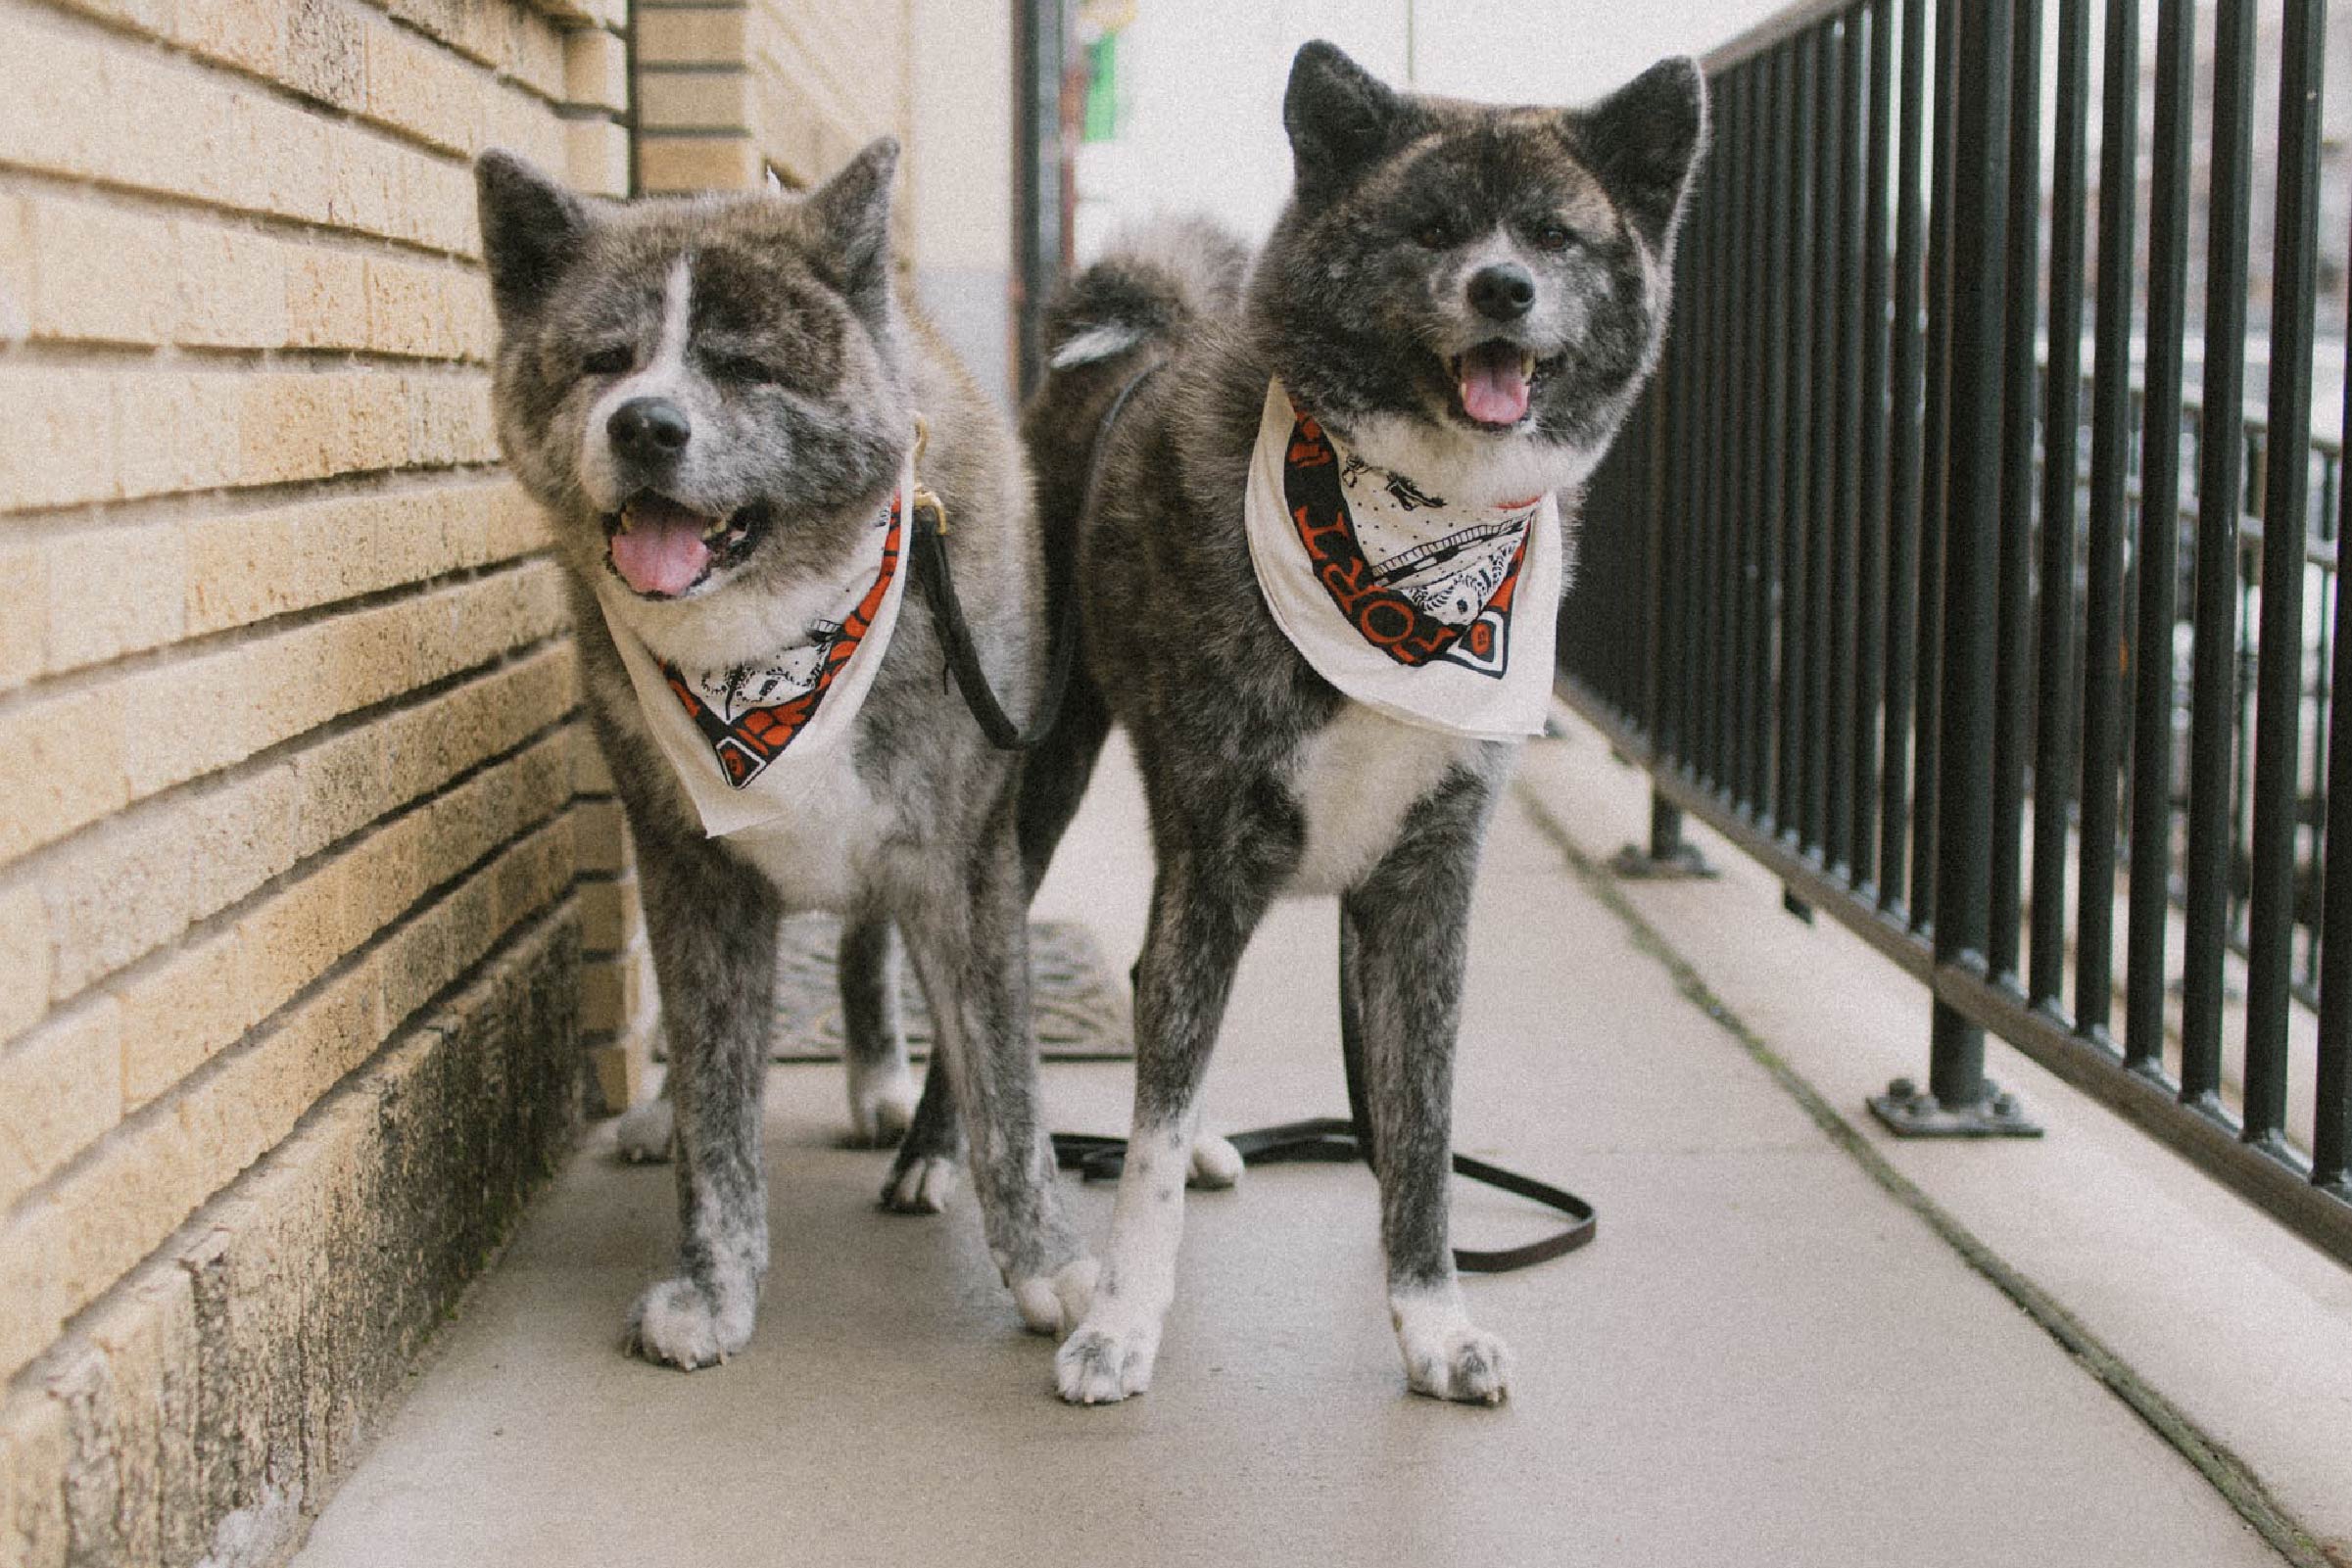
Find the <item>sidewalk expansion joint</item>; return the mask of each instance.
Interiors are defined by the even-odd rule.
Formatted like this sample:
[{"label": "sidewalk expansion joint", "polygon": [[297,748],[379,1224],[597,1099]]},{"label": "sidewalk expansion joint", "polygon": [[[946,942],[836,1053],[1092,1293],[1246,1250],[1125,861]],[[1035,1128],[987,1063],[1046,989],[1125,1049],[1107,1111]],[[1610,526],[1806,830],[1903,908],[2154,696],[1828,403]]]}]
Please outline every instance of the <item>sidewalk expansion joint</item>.
[{"label": "sidewalk expansion joint", "polygon": [[2248,1465],[2147,1381],[2048,1292],[1995,1252],[1896,1167],[1806,1079],[1712,991],[1694,965],[1643,915],[1603,866],[1579,846],[1538,787],[1522,777],[1513,788],[1541,832],[1556,846],[1584,888],[1625,926],[1636,947],[1661,964],[1680,995],[1724,1029],[1822,1131],[1891,1197],[1917,1216],[1969,1265],[2001,1292],[2186,1460],[2281,1557],[2298,1568],[2346,1568],[2274,1496]]}]

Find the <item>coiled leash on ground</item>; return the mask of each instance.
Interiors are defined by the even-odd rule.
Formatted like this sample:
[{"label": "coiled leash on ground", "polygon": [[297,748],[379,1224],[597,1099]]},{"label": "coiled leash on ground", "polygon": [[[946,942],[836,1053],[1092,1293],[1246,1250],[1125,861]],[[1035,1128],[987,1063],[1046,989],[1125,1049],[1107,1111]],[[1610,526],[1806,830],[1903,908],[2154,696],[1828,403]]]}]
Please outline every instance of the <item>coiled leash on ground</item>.
[{"label": "coiled leash on ground", "polygon": [[[948,665],[965,700],[992,745],[1003,750],[1031,750],[1050,736],[1060,715],[1078,641],[1078,593],[1067,591],[1055,616],[1047,682],[1027,731],[1014,723],[986,681],[954,587],[942,540],[947,525],[944,506],[917,478],[913,503],[915,574],[931,601]],[[1377,1170],[1378,1159],[1363,1079],[1361,1026],[1353,976],[1353,934],[1343,907],[1339,958],[1343,1054],[1351,1117],[1307,1119],[1234,1133],[1228,1138],[1247,1165],[1292,1163],[1364,1163]],[[1567,1226],[1528,1244],[1497,1250],[1455,1248],[1455,1263],[1460,1271],[1491,1273],[1520,1269],[1588,1245],[1598,1231],[1593,1207],[1567,1191],[1456,1152],[1451,1158],[1454,1173],[1543,1205],[1569,1217]],[[1089,1179],[1116,1179],[1122,1168],[1128,1140],[1107,1134],[1053,1133],[1057,1164]],[[1092,449],[1081,515],[1091,514],[1110,434],[1131,396],[1161,367],[1157,361],[1139,370],[1121,386],[1103,412]],[[918,420],[917,462],[929,432]]]}]

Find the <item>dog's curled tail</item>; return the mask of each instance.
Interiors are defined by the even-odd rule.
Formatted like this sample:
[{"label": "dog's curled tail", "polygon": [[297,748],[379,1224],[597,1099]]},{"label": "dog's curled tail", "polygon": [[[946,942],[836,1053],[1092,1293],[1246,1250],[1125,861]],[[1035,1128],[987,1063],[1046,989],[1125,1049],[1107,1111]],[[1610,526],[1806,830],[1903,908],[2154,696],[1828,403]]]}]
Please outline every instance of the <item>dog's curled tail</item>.
[{"label": "dog's curled tail", "polygon": [[1046,312],[1043,347],[1049,370],[1060,371],[1121,359],[1148,345],[1173,343],[1194,322],[1225,315],[1237,309],[1249,253],[1239,240],[1206,217],[1161,217],[1120,233],[1098,260],[1066,281]]}]

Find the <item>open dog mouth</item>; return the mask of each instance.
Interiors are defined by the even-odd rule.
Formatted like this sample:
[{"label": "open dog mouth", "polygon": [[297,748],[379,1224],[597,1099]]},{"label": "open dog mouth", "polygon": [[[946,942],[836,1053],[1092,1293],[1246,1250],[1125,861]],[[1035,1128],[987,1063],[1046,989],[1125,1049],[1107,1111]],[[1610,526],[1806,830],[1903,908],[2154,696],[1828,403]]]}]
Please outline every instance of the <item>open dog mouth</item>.
[{"label": "open dog mouth", "polygon": [[1509,340],[1495,339],[1478,344],[1448,361],[1447,368],[1457,387],[1459,409],[1469,422],[1481,428],[1501,430],[1514,426],[1527,416],[1533,389],[1559,358],[1539,359],[1534,353]]},{"label": "open dog mouth", "polygon": [[722,517],[704,513],[648,491],[633,498],[605,520],[608,565],[636,594],[648,598],[674,598],[689,593],[719,568],[734,564],[748,554],[768,526],[769,510],[764,502],[750,504]]}]

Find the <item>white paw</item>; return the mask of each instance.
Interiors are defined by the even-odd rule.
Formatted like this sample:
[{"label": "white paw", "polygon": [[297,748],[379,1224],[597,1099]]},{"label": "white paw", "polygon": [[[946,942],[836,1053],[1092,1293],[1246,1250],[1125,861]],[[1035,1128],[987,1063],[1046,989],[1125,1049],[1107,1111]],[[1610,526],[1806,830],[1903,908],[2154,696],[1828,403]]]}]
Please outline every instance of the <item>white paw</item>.
[{"label": "white paw", "polygon": [[1059,1337],[1082,1321],[1091,1305],[1099,1265],[1090,1258],[1080,1258],[1048,1276],[1039,1276],[1013,1282],[1012,1289],[1027,1328],[1032,1332]]},{"label": "white paw", "polygon": [[952,1196],[958,1180],[957,1162],[943,1158],[927,1157],[908,1161],[894,1170],[883,1193],[883,1206],[894,1212],[908,1213],[936,1213],[943,1211]]},{"label": "white paw", "polygon": [[1157,1330],[1082,1324],[1065,1341],[1055,1355],[1057,1392],[1065,1402],[1083,1404],[1116,1402],[1149,1389],[1157,1351]]},{"label": "white paw", "polygon": [[1219,1136],[1203,1134],[1192,1144],[1187,1172],[1187,1185],[1200,1189],[1223,1190],[1234,1186],[1243,1171],[1243,1161],[1239,1151],[1227,1140]]},{"label": "white paw", "polygon": [[1401,1329],[1399,1334],[1410,1389],[1421,1395],[1464,1402],[1498,1405],[1508,1398],[1509,1354],[1503,1341],[1463,1318],[1447,1326],[1428,1326],[1414,1334]]},{"label": "white paw", "polygon": [[625,1113],[617,1121],[616,1138],[621,1159],[632,1163],[643,1164],[667,1162],[671,1157],[674,1128],[673,1103],[665,1096],[642,1104]]},{"label": "white paw", "polygon": [[848,1108],[851,1126],[850,1142],[853,1147],[876,1148],[892,1146],[899,1142],[912,1122],[916,1100],[916,1084],[903,1063],[865,1073],[851,1067],[848,1079]]},{"label": "white paw", "polygon": [[723,1305],[690,1280],[678,1278],[654,1284],[642,1295],[632,1311],[629,1327],[629,1350],[645,1358],[690,1370],[720,1363],[743,1350],[749,1340],[754,1317],[753,1298],[747,1293]]}]

